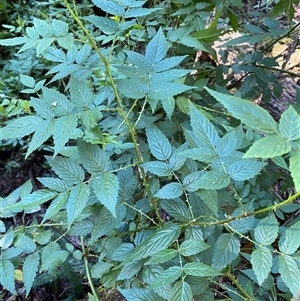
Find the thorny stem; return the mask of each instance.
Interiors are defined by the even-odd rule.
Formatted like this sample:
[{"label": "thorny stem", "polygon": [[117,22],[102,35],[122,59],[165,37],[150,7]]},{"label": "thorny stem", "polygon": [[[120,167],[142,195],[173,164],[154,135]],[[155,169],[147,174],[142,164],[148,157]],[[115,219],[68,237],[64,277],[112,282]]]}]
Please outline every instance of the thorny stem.
[{"label": "thorny stem", "polygon": [[[102,54],[93,38],[82,22],[70,6],[67,0],[64,0],[65,6],[66,4],[67,9],[73,18],[77,23],[83,31],[87,37],[90,45],[97,53],[105,68],[108,80],[113,90],[118,106],[120,110],[119,111],[129,131],[135,150],[139,164],[143,162],[142,157],[137,141],[136,136],[136,132],[134,127],[129,120],[127,115],[123,108],[123,104],[112,75],[111,72],[109,63]],[[145,189],[153,207],[156,215],[159,221],[160,226],[163,226],[163,221],[160,216],[156,201],[152,196],[147,179],[144,169],[141,166],[140,171],[141,175]]]},{"label": "thorny stem", "polygon": [[81,244],[83,256],[85,266],[86,274],[88,279],[89,285],[91,289],[93,294],[97,301],[100,301],[97,291],[93,283],[93,281],[90,270],[89,265],[89,261],[88,261],[85,247],[84,240],[83,236],[81,236]]}]

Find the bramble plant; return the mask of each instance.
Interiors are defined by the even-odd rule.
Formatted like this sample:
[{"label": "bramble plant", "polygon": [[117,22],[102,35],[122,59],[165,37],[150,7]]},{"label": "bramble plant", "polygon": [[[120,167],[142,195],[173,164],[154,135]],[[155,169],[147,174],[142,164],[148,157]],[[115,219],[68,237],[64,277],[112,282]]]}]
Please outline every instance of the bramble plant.
[{"label": "bramble plant", "polygon": [[[16,295],[15,270],[21,270],[27,297],[39,275],[59,275],[61,266],[70,266],[75,262],[84,264],[84,274],[90,287],[89,301],[99,300],[98,291],[115,287],[129,301],[148,300],[287,300],[298,297],[300,286],[299,260],[300,230],[299,210],[300,184],[300,116],[292,105],[275,121],[268,111],[245,98],[270,87],[266,83],[278,84],[271,73],[279,70],[275,58],[268,58],[262,47],[244,57],[239,55],[231,70],[227,64],[194,61],[197,51],[207,52],[217,63],[216,51],[213,44],[232,29],[237,30],[239,17],[237,12],[243,9],[242,1],[232,0],[216,5],[214,1],[155,1],[151,2],[128,0],[115,1],[92,0],[92,4],[103,11],[100,17],[80,5],[63,0],[67,17],[35,18],[26,26],[24,35],[0,40],[2,46],[21,46],[17,53],[35,50],[37,58],[47,66],[46,78],[35,78],[28,74],[20,74],[23,95],[33,95],[10,117],[4,104],[1,108],[6,118],[0,133],[3,142],[24,138],[26,146],[26,158],[37,150],[43,149],[50,169],[45,177],[37,178],[43,188],[34,191],[30,180],[7,196],[0,197],[0,283],[7,290]],[[265,16],[255,25],[242,25],[250,44],[271,43],[293,33],[298,24],[288,29],[273,29],[278,25],[273,17],[285,8],[291,21],[293,14],[293,1],[281,0],[276,4],[271,16]],[[225,87],[230,81],[230,73],[246,72],[244,84],[235,88],[233,96]],[[10,227],[6,220],[19,214],[36,215],[33,220],[18,227]],[[284,199],[272,188],[281,178],[289,192]],[[79,244],[73,244],[65,238],[75,237]],[[220,56],[226,61],[224,49]]]}]

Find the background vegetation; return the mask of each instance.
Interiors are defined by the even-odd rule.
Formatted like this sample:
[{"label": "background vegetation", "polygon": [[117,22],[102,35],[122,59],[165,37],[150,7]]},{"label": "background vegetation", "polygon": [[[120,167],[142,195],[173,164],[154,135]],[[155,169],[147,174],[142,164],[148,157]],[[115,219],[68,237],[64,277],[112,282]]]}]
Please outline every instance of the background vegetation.
[{"label": "background vegetation", "polygon": [[300,166],[299,63],[299,1],[183,0],[160,1],[108,0],[76,1],[19,1],[1,1],[0,8],[1,27],[0,38],[1,67],[0,88],[0,159],[2,175],[0,197],[0,268],[1,298],[5,300],[14,294],[29,300],[33,295],[42,293],[36,288],[48,285],[52,292],[38,298],[45,300],[101,300],[105,291],[117,291],[127,300],[183,300],[288,300],[299,298],[300,280],[300,227],[299,214]]}]

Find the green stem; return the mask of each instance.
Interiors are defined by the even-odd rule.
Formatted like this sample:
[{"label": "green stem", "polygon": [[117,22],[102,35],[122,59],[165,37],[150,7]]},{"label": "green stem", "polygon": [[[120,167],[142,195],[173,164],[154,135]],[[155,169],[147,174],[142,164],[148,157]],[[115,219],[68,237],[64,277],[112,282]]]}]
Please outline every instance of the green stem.
[{"label": "green stem", "polygon": [[82,235],[80,238],[81,239],[81,243],[83,256],[85,266],[86,274],[88,279],[89,285],[93,294],[97,301],[100,301],[97,291],[93,283],[92,277],[91,274],[89,267],[89,263],[87,257],[84,241],[84,239]]},{"label": "green stem", "polygon": [[[129,131],[134,146],[138,161],[137,163],[139,164],[143,162],[142,156],[140,151],[136,137],[136,131],[134,127],[130,122],[125,111],[124,112],[122,101],[113,78],[110,68],[109,63],[102,54],[93,38],[85,27],[81,20],[79,18],[74,12],[70,6],[67,0],[64,0],[65,6],[66,4],[67,9],[75,21],[83,31],[87,38],[91,47],[96,51],[105,68],[108,80],[113,90],[118,106],[120,110],[119,111]],[[164,224],[160,216],[156,201],[152,196],[144,169],[140,166],[141,175],[145,189],[153,207],[156,215],[159,221],[160,226]]]},{"label": "green stem", "polygon": [[245,301],[255,301],[244,289],[240,284],[230,272],[226,272],[228,273],[225,273],[225,276],[230,279],[233,283],[239,290],[244,297],[246,298]]}]

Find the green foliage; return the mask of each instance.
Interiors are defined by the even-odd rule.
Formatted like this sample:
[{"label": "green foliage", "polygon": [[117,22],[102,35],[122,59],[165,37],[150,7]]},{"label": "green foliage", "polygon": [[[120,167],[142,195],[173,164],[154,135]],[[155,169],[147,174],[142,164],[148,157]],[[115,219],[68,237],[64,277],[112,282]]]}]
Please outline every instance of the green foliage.
[{"label": "green foliage", "polygon": [[[38,149],[44,151],[49,171],[37,179],[42,188],[34,189],[30,180],[7,196],[0,197],[0,283],[7,290],[16,295],[15,270],[21,268],[26,297],[43,274],[49,280],[63,277],[70,263],[82,259],[85,265],[81,269],[91,289],[90,300],[99,300],[97,289],[117,288],[127,300],[217,300],[224,297],[234,300],[262,300],[267,296],[283,295],[286,301],[299,294],[299,265],[300,223],[298,216],[300,188],[299,166],[300,115],[291,105],[276,121],[267,110],[250,101],[262,90],[269,91],[268,82],[275,83],[273,72],[276,64],[262,48],[237,58],[226,66],[226,51],[219,50],[219,60],[212,44],[230,30],[226,16],[233,30],[238,30],[238,9],[244,9],[242,1],[229,1],[216,5],[212,2],[182,1],[112,1],[94,0],[90,3],[103,11],[100,17],[80,5],[73,7],[65,1],[58,17],[35,16],[21,35],[0,39],[0,45],[9,46],[17,53],[28,53],[44,63],[45,75],[20,73],[21,92],[28,100],[9,99],[5,96],[0,108],[2,126],[0,134],[1,145],[23,140],[26,158]],[[227,47],[248,41],[250,45],[283,37],[287,30],[272,31],[278,22],[269,15],[261,24],[240,24],[247,33],[238,40],[226,42]],[[230,94],[229,77],[239,72],[246,73],[244,82]],[[38,217],[15,227],[10,227],[9,219],[20,214]],[[286,181],[290,195],[283,197],[273,190],[279,177]],[[206,51],[218,65],[195,60],[197,50]],[[284,3],[279,0],[274,9],[276,16]],[[284,9],[290,17],[293,13],[290,6]]]}]

